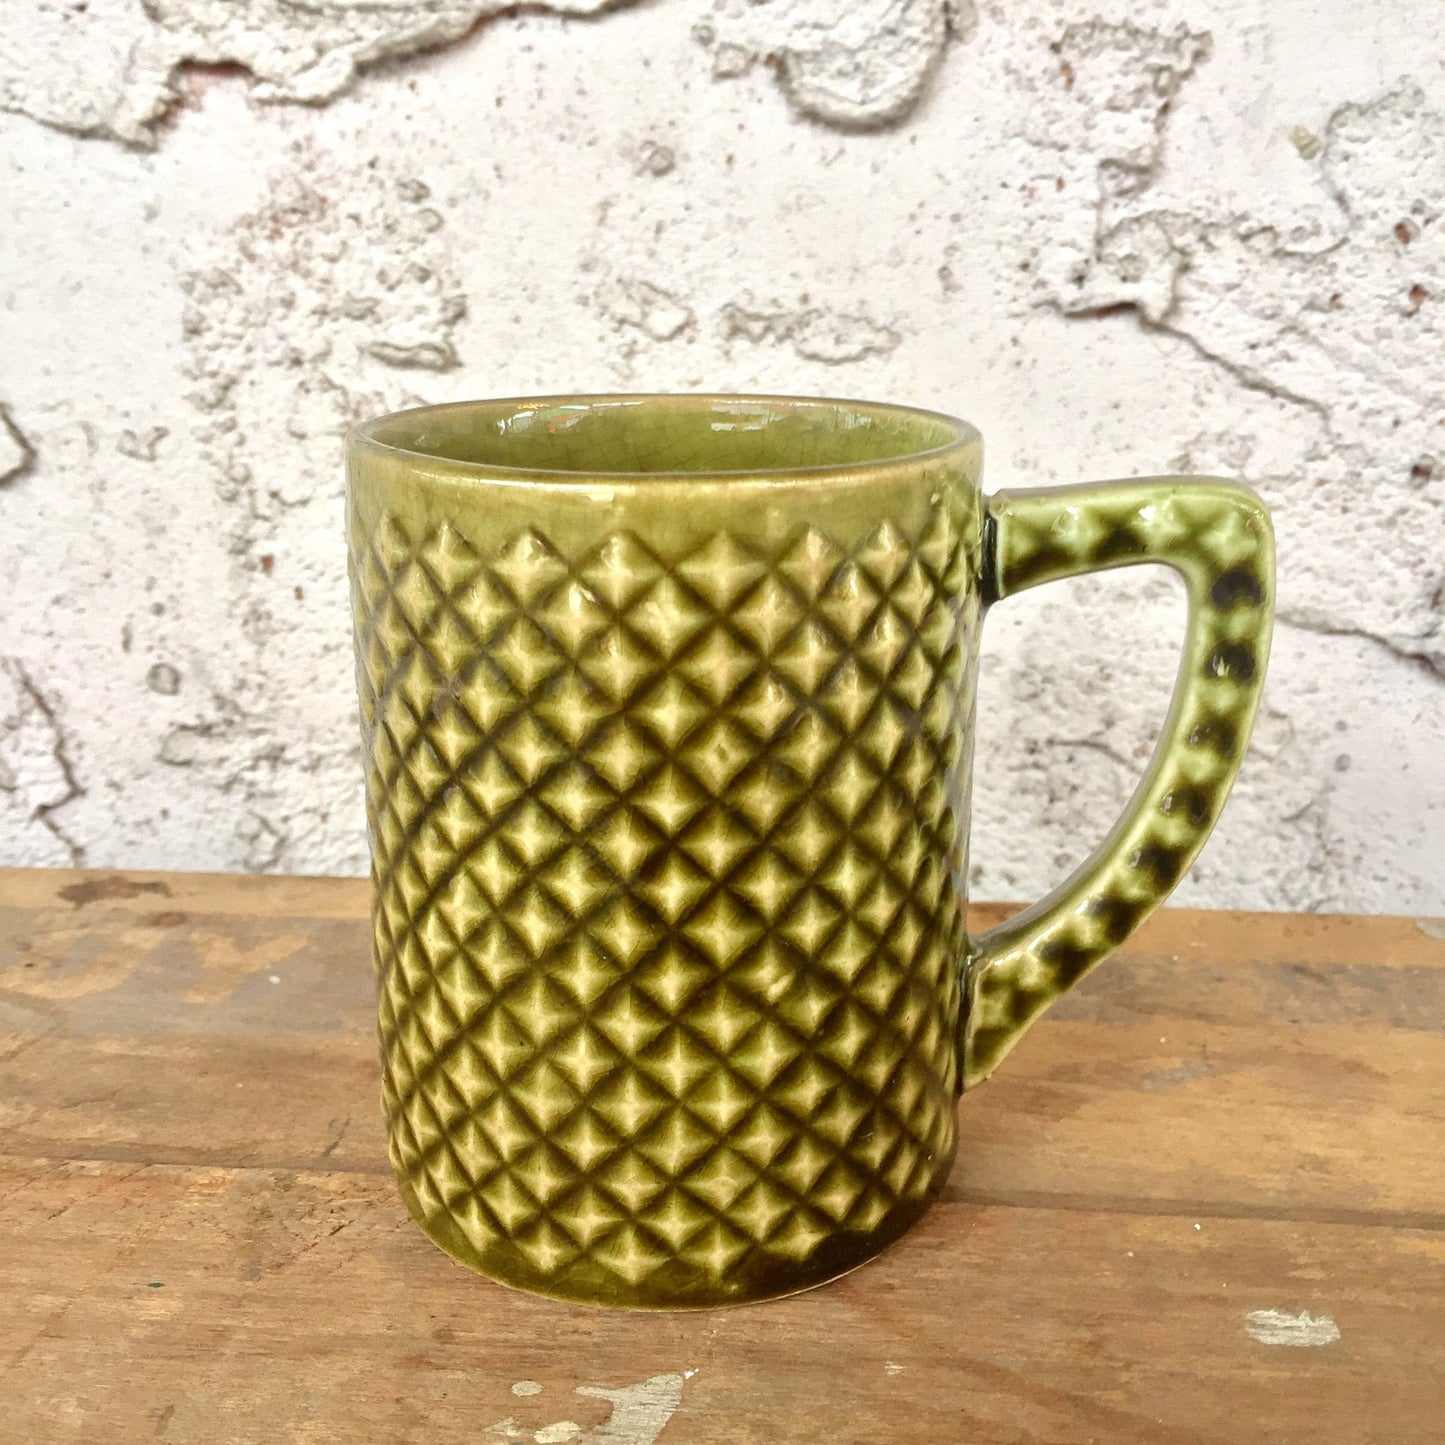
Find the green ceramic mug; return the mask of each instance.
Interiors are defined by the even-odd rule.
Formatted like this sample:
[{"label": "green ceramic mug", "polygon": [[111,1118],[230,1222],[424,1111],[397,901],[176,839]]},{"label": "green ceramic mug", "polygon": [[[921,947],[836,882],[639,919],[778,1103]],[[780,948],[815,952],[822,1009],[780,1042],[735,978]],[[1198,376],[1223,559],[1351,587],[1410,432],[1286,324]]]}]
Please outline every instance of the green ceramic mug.
[{"label": "green ceramic mug", "polygon": [[[1217,817],[1252,728],[1270,638],[1274,560],[1268,515],[1253,494],[1222,480],[1165,478],[983,496],[979,433],[949,416],[895,406],[777,397],[616,396],[490,401],[411,410],[363,425],[348,439],[350,557],[372,857],[383,1086],[392,1161],[409,1211],[443,1250],[496,1280],[572,1301],[638,1307],[705,1306],[764,1298],[814,1285],[863,1262],[901,1234],[943,1186],[954,1154],[956,1095],[985,1079],[1041,1011],[1127,937],[1180,880]],[[985,608],[1041,581],[1144,562],[1172,565],[1189,590],[1188,634],[1172,709],[1145,779],[1100,848],[1054,893],[1005,924],[970,939],[964,921],[975,671]]]}]

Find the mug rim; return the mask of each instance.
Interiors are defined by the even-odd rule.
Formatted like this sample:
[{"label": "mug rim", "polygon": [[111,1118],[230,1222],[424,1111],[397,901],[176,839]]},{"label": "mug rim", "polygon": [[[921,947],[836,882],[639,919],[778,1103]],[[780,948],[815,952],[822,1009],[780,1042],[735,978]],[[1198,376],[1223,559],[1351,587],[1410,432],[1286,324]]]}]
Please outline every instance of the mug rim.
[{"label": "mug rim", "polygon": [[[935,409],[856,398],[756,392],[609,392],[605,393],[561,393],[471,399],[409,407],[387,412],[351,426],[345,436],[346,450],[403,460],[462,478],[532,482],[542,485],[693,483],[729,479],[762,483],[846,479],[898,469],[911,469],[981,447],[983,437],[977,428],[960,417]],[[729,406],[778,407],[793,411],[850,409],[896,419],[939,424],[953,434],[937,445],[874,459],[784,467],[688,470],[680,469],[636,470],[529,467],[463,459],[382,439],[380,430],[408,419],[415,421],[484,409],[515,413],[551,407],[596,409],[682,403],[723,411]]]}]

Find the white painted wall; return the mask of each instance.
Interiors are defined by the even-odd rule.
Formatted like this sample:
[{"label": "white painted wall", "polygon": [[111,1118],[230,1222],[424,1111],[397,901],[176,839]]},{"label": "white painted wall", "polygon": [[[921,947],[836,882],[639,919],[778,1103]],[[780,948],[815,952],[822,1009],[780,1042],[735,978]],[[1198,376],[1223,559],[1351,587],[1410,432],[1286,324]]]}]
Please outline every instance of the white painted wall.
[{"label": "white painted wall", "polygon": [[[0,862],[353,872],[365,866],[339,507],[338,435],[348,418],[416,400],[557,389],[750,388],[875,396],[962,411],[986,432],[991,486],[1194,469],[1247,477],[1275,508],[1281,547],[1280,627],[1259,738],[1227,817],[1180,896],[1208,905],[1445,911],[1445,83],[1437,0],[983,0],[559,0],[515,14],[496,0],[336,0],[323,7],[266,0],[4,0],[0,39]],[[974,856],[980,896],[1036,895],[1095,842],[1124,800],[1163,712],[1183,616],[1169,577],[1143,572],[1048,588],[997,610],[987,624]]]}]

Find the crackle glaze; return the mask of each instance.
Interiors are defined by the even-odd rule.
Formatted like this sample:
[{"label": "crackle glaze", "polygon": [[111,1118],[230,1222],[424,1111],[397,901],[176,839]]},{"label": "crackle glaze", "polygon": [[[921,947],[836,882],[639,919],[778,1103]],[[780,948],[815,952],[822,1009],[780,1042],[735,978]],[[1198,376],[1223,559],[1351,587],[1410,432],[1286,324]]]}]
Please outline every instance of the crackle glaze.
[{"label": "crackle glaze", "polygon": [[[956,1094],[988,1074],[1040,1011],[1123,939],[1178,882],[1214,822],[1245,747],[1263,674],[1271,620],[1272,556],[1268,518],[1253,495],[1228,483],[1174,478],[982,497],[978,433],[939,414],[862,403],[727,397],[611,397],[476,403],[406,412],[360,428],[349,441],[350,553],[371,841],[384,1100],[393,1162],[406,1205],[429,1236],[460,1261],[504,1282],[574,1301],[659,1308],[746,1302],[810,1286],[861,1263],[904,1231],[940,1189],[954,1155]],[[980,618],[987,605],[1054,577],[1151,560],[1176,567],[1189,587],[1191,624],[1174,705],[1154,762],[1120,823],[1074,877],[1029,911],[971,942],[964,927],[972,719]]]}]

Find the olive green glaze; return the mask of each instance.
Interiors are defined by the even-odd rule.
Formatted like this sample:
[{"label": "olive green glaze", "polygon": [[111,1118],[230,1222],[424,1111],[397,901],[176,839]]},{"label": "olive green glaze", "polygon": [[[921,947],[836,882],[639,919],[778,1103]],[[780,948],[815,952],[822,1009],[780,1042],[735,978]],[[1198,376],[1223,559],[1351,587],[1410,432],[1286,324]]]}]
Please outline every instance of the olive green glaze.
[{"label": "olive green glaze", "polygon": [[[631,397],[464,404],[384,417],[349,440],[349,529],[372,855],[384,1097],[393,1163],[409,1210],[455,1258],[502,1281],[570,1300],[675,1308],[758,1299],[816,1284],[865,1260],[906,1229],[941,1187],[954,1153],[954,1099],[965,1082],[983,1078],[1031,1019],[1160,901],[1198,848],[1239,760],[1263,668],[1270,585],[1267,524],[1249,494],[1217,483],[1153,482],[982,500],[978,434],[950,418],[900,408],[779,398]],[[1170,735],[1128,818],[1075,880],[1030,914],[969,944],[963,924],[975,665],[982,605],[1050,577],[1148,559],[1176,564],[1191,583],[1193,629]]]},{"label": "olive green glaze", "polygon": [[1274,555],[1269,515],[1252,492],[1226,482],[1165,478],[996,494],[988,503],[989,602],[1059,578],[1148,562],[1169,564],[1184,578],[1190,605],[1187,637],[1172,704],[1150,767],[1121,818],[1091,858],[1046,898],[977,940],[969,969],[964,1087],[984,1081],[1039,1013],[1122,942],[1167,897],[1199,852],[1234,781],[1252,728],[1267,661],[1273,615]]}]

